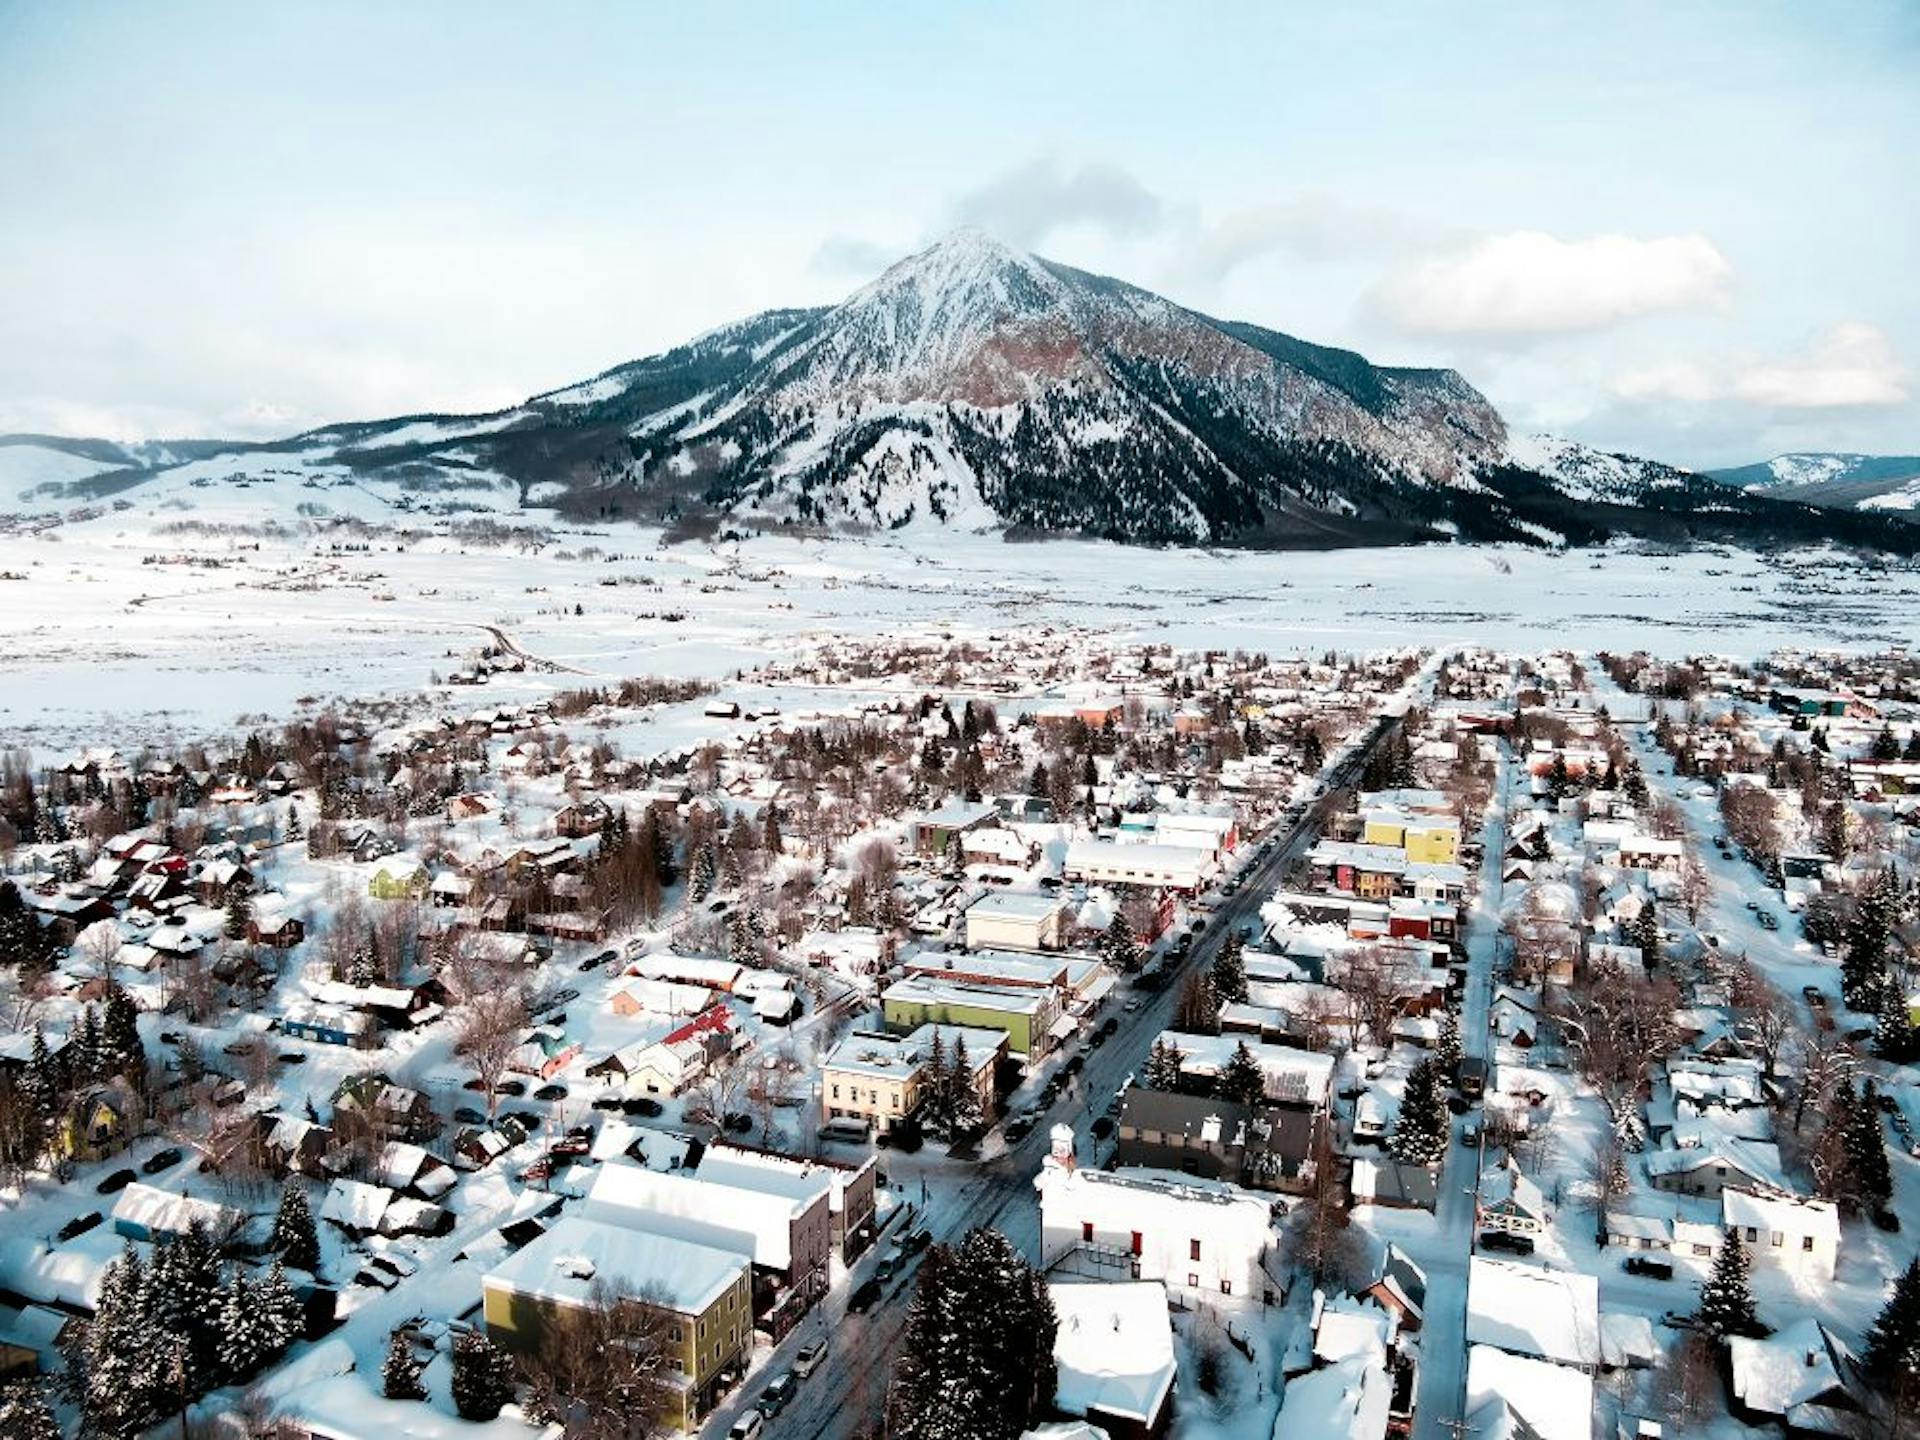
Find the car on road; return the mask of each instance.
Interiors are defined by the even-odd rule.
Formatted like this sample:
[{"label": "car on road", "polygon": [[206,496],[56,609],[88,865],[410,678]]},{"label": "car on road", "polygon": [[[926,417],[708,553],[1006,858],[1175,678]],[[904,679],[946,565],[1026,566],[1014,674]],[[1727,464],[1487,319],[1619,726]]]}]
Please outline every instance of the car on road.
[{"label": "car on road", "polygon": [[1063,1063],[1062,1072],[1068,1075],[1076,1075],[1084,1069],[1085,1063],[1085,1053],[1077,1053],[1072,1055]]},{"label": "car on road", "polygon": [[123,1168],[112,1172],[96,1185],[96,1193],[104,1195],[118,1192],[139,1178],[132,1169]]},{"label": "car on road", "polygon": [[1131,996],[1124,1002],[1123,1009],[1128,1013],[1133,1013],[1140,1010],[1144,1002],[1137,996]]},{"label": "car on road", "polygon": [[1519,1235],[1503,1230],[1481,1232],[1478,1239],[1479,1247],[1484,1250],[1504,1252],[1522,1256],[1531,1256],[1536,1246],[1530,1237]]},{"label": "car on road", "polygon": [[1802,988],[1802,993],[1810,1007],[1817,1009],[1824,1008],[1828,1003],[1825,994],[1816,986],[1810,984]]},{"label": "car on road", "polygon": [[616,963],[618,959],[617,951],[606,950],[581,961],[578,967],[581,972],[596,970],[606,965]]},{"label": "car on road", "polygon": [[1034,1127],[1033,1118],[1023,1115],[1016,1115],[1006,1122],[1003,1132],[1005,1139],[1010,1143],[1016,1143],[1029,1135]]},{"label": "car on road", "polygon": [[876,1264],[874,1274],[876,1280],[884,1282],[892,1279],[901,1267],[901,1257],[896,1253],[890,1252],[882,1255]]},{"label": "car on road", "polygon": [[765,1426],[765,1417],[758,1409],[747,1411],[738,1418],[728,1432],[729,1440],[756,1440]]},{"label": "car on road", "polygon": [[1117,1032],[1119,1025],[1117,1017],[1108,1016],[1103,1022],[1100,1028],[1100,1033],[1110,1037]]},{"label": "car on road", "polygon": [[1670,1280],[1673,1275],[1673,1266],[1670,1261],[1647,1256],[1634,1255],[1627,1258],[1623,1267],[1627,1273],[1648,1278]]},{"label": "car on road", "polygon": [[770,1382],[762,1392],[757,1406],[769,1419],[781,1412],[793,1398],[798,1384],[792,1373],[783,1373]]},{"label": "car on road", "polygon": [[877,1304],[882,1297],[881,1285],[875,1280],[870,1278],[858,1286],[849,1297],[848,1312],[852,1314],[865,1314]]},{"label": "car on road", "polygon": [[1779,920],[1770,912],[1762,910],[1756,913],[1756,920],[1761,928],[1770,932],[1777,931],[1779,927]]},{"label": "car on road", "polygon": [[168,1148],[155,1153],[142,1164],[141,1170],[144,1175],[152,1176],[181,1162],[184,1152],[178,1148]]},{"label": "car on road", "polygon": [[829,1341],[823,1338],[809,1343],[801,1348],[796,1355],[793,1367],[793,1374],[803,1379],[811,1376],[823,1361],[829,1348]]}]

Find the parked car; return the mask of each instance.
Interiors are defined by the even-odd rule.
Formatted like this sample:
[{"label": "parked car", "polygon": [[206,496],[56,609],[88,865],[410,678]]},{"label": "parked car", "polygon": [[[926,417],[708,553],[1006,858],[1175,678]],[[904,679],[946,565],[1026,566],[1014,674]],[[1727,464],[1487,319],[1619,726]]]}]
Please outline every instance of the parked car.
[{"label": "parked car", "polygon": [[534,1099],[549,1102],[560,1101],[566,1099],[569,1092],[564,1084],[552,1083],[543,1086],[534,1092]]},{"label": "parked car", "polygon": [[94,1228],[102,1223],[103,1217],[100,1212],[94,1211],[73,1217],[63,1224],[56,1233],[58,1241],[64,1242],[72,1239]]},{"label": "parked car", "polygon": [[1810,1006],[1817,1009],[1826,1007],[1827,1001],[1825,994],[1819,987],[1810,984],[1802,987],[1802,993]]},{"label": "parked car", "polygon": [[180,1163],[184,1153],[178,1148],[168,1148],[155,1153],[141,1165],[141,1172],[149,1177]]},{"label": "parked car", "polygon": [[138,1178],[134,1170],[123,1168],[109,1174],[96,1185],[96,1193],[104,1195],[119,1192]]},{"label": "parked car", "polygon": [[1119,1025],[1117,1017],[1109,1016],[1103,1022],[1100,1028],[1101,1033],[1110,1037],[1117,1032]]},{"label": "parked car", "polygon": [[1648,1256],[1636,1255],[1626,1258],[1623,1267],[1627,1273],[1653,1279],[1670,1280],[1674,1273],[1671,1261]]},{"label": "parked car", "polygon": [[756,1440],[764,1427],[765,1418],[758,1409],[747,1411],[738,1418],[728,1432],[729,1440]]},{"label": "parked car", "polygon": [[803,1346],[796,1355],[793,1367],[793,1374],[803,1379],[810,1376],[824,1360],[830,1344],[826,1339],[820,1339]]},{"label": "parked car", "polygon": [[780,1413],[793,1398],[797,1383],[792,1373],[783,1373],[768,1384],[761,1394],[758,1403],[759,1409],[770,1418]]},{"label": "parked car", "polygon": [[583,971],[595,970],[605,965],[617,963],[618,958],[617,951],[607,950],[592,956],[581,962],[579,969]]},{"label": "parked car", "polygon": [[887,1253],[882,1255],[876,1264],[874,1274],[874,1278],[879,1281],[884,1282],[892,1279],[900,1267],[899,1257],[893,1253]]},{"label": "parked car", "polygon": [[848,1311],[854,1314],[865,1314],[881,1300],[881,1287],[877,1281],[870,1278],[855,1289],[849,1298]]},{"label": "parked car", "polygon": [[1481,1233],[1478,1242],[1481,1250],[1498,1251],[1529,1257],[1534,1251],[1535,1243],[1530,1237],[1519,1235],[1503,1230],[1496,1230]]},{"label": "parked car", "polygon": [[619,1108],[627,1115],[635,1115],[650,1118],[657,1118],[663,1114],[664,1110],[660,1103],[648,1097],[633,1097],[619,1103]]},{"label": "parked car", "polygon": [[901,1249],[907,1254],[918,1254],[930,1247],[932,1240],[931,1232],[923,1228],[914,1231],[900,1240]]}]

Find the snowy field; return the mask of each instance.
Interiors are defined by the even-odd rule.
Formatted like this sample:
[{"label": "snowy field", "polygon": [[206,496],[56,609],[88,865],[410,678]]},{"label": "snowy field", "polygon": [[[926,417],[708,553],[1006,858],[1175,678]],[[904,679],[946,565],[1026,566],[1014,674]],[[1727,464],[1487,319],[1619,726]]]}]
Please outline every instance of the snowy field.
[{"label": "snowy field", "polygon": [[1920,571],[1867,568],[1849,555],[1806,553],[1780,558],[1716,549],[1674,556],[1627,548],[1559,554],[1504,547],[1407,548],[1296,554],[1142,550],[1089,542],[1008,543],[987,534],[820,540],[775,538],[662,548],[656,531],[566,532],[521,548],[467,548],[441,535],[404,540],[377,531],[352,551],[306,534],[263,539],[202,532],[158,533],[114,515],[0,540],[0,743],[56,753],[72,746],[222,734],[243,717],[282,718],[334,698],[418,694],[499,628],[516,647],[557,667],[456,692],[456,704],[476,705],[642,673],[721,677],[835,638],[931,630],[984,637],[1045,623],[1184,647],[1298,649],[1471,642],[1526,651],[1555,646],[1758,655],[1784,643],[1837,648],[1920,642]]}]

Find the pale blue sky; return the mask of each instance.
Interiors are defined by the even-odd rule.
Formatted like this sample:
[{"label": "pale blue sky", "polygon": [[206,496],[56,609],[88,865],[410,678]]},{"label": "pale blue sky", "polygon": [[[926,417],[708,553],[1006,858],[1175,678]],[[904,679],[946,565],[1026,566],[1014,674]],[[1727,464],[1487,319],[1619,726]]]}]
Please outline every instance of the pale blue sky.
[{"label": "pale blue sky", "polygon": [[1920,121],[1920,6],[1905,4],[1104,6],[269,4],[65,5],[0,3],[0,428],[115,434],[275,434],[341,418],[503,405],[767,306],[837,300],[890,259],[963,220],[1066,262],[1121,275],[1196,307],[1397,362],[1455,364],[1517,422],[1689,464],[1725,463],[1796,447],[1920,450],[1920,288],[1913,283]]}]

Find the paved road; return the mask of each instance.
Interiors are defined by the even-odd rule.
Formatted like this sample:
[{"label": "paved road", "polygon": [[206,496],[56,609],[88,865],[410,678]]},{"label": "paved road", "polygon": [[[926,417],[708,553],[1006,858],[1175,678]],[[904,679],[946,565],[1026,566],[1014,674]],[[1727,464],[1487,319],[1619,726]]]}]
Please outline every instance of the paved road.
[{"label": "paved road", "polygon": [[[1000,1151],[998,1132],[989,1137],[984,1159],[974,1163],[923,1164],[920,1158],[884,1157],[883,1167],[917,1207],[919,1175],[926,1175],[931,1198],[923,1217],[915,1216],[941,1243],[954,1243],[978,1225],[999,1229],[1031,1256],[1038,1256],[1039,1216],[1031,1184],[1049,1147],[1051,1127],[1063,1121],[1075,1125],[1083,1158],[1092,1156],[1090,1128],[1113,1094],[1143,1067],[1154,1038],[1171,1024],[1181,984],[1189,973],[1210,966],[1227,934],[1258,917],[1259,909],[1290,867],[1309,848],[1375,749],[1400,724],[1397,715],[1380,719],[1364,741],[1327,776],[1323,795],[1308,805],[1263,859],[1244,872],[1239,890],[1208,914],[1206,928],[1161,990],[1129,992],[1142,1002],[1137,1010],[1115,1012],[1120,1027],[1104,1046],[1087,1049],[1082,1075],[1037,1120],[1031,1135]],[[771,1379],[789,1369],[798,1347],[825,1335],[830,1341],[829,1357],[799,1387],[795,1400],[762,1431],[767,1440],[850,1440],[869,1433],[884,1399],[886,1383],[901,1342],[917,1261],[887,1284],[885,1301],[863,1317],[845,1312],[850,1292],[870,1275],[890,1236],[883,1236],[853,1272],[779,1348],[768,1363],[708,1419],[701,1434],[721,1438]]]}]

